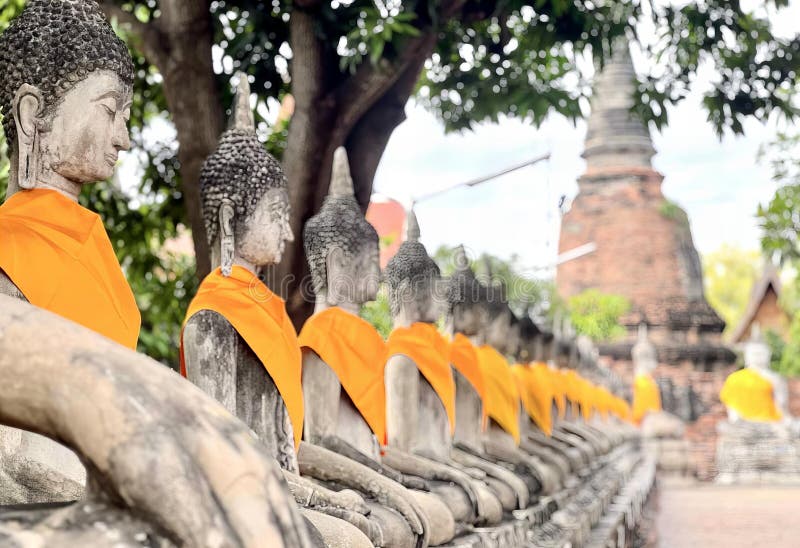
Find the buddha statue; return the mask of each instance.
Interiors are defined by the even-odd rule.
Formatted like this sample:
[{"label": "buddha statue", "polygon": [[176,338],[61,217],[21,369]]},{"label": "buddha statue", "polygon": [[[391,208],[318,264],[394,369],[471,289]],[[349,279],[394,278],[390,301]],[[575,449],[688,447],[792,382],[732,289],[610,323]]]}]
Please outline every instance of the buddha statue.
[{"label": "buddha statue", "polygon": [[80,455],[88,470],[87,488],[78,501],[71,504],[43,504],[0,508],[0,544],[4,546],[32,546],[114,548],[125,546],[211,546],[319,548],[326,545],[304,521],[272,456],[244,425],[211,398],[162,365],[81,326],[17,299],[0,295],[0,396],[0,421],[58,440]]},{"label": "buddha statue", "polygon": [[482,373],[475,343],[479,341],[479,334],[487,318],[486,300],[483,296],[484,288],[476,278],[470,266],[463,246],[459,246],[454,256],[456,271],[450,278],[449,303],[448,312],[445,318],[445,333],[451,338],[450,356],[456,388],[456,424],[451,455],[455,462],[482,470],[487,474],[486,481],[503,506],[506,512],[527,507],[530,496],[525,482],[507,469],[491,461],[483,448],[483,399],[485,395],[485,380]]},{"label": "buddha statue", "polygon": [[[5,203],[0,208],[0,294],[22,299],[82,325],[132,349],[136,347],[140,324],[139,310],[99,216],[76,203],[83,185],[107,179],[113,175],[119,152],[130,148],[127,125],[132,99],[133,64],[126,46],[114,33],[95,0],[31,0],[0,37],[0,106],[11,166]],[[61,446],[34,435],[0,427],[0,454],[6,475],[15,485],[0,487],[0,504],[74,500],[82,491],[85,472],[75,456]]]},{"label": "buddha statue", "polygon": [[790,416],[788,409],[788,389],[786,381],[777,373],[770,369],[771,353],[769,347],[762,339],[759,326],[755,325],[752,329],[751,339],[744,345],[744,362],[745,368],[728,376],[720,393],[720,399],[726,407],[729,421],[777,422]]},{"label": "buddha statue", "polygon": [[632,358],[634,363],[635,375],[633,390],[633,398],[632,409],[634,422],[641,423],[648,413],[656,413],[662,411],[660,393],[659,389],[652,376],[658,364],[656,349],[649,340],[646,325],[642,324],[639,328],[637,341],[632,350]]},{"label": "buddha statue", "polygon": [[447,304],[447,282],[441,278],[439,268],[419,241],[420,233],[416,217],[412,210],[407,217],[407,238],[387,266],[385,274],[394,325],[394,329],[388,341],[388,359],[385,370],[387,397],[387,445],[383,462],[402,473],[424,477],[432,482],[432,491],[445,501],[458,523],[482,523],[490,514],[488,506],[498,507],[499,503],[484,484],[458,468],[451,458],[452,436],[455,431],[456,405],[455,382],[450,364],[448,342],[438,331],[434,324],[445,311]]},{"label": "buddha statue", "polygon": [[[349,468],[340,470],[335,483],[356,488],[362,486],[350,480],[363,474],[363,465],[387,477],[365,483],[368,495],[382,504],[366,501],[371,509],[370,519],[377,521],[382,533],[382,546],[415,546],[415,537],[422,537],[428,521],[427,516],[414,497],[390,478],[409,483],[408,479],[381,464],[380,446],[386,442],[386,401],[384,377],[387,350],[384,340],[373,326],[357,316],[361,306],[376,297],[380,280],[378,235],[374,228],[367,222],[355,198],[345,149],[341,146],[335,153],[329,194],[319,212],[308,220],[304,229],[303,239],[316,297],[314,314],[307,320],[299,336],[302,352],[303,374],[302,381],[305,405],[304,440],[312,445],[302,444],[300,452],[300,469],[305,473],[304,459],[316,445],[336,452],[354,461]],[[408,510],[412,512],[408,522],[397,523]],[[324,458],[314,460],[319,465],[324,465]],[[393,498],[400,498],[404,504],[397,505]],[[317,468],[310,466],[312,476]]]},{"label": "buddha statue", "polygon": [[[289,223],[289,205],[286,180],[280,165],[258,141],[249,102],[250,92],[246,76],[240,75],[230,126],[220,138],[217,149],[205,160],[200,177],[202,208],[214,269],[202,282],[188,309],[181,339],[181,373],[249,426],[283,470],[296,500],[305,507],[304,513],[325,539],[344,538],[352,546],[368,546],[378,533],[365,517],[369,512],[362,498],[353,492],[334,492],[301,477],[297,453],[303,431],[304,409],[301,380],[301,353],[296,334],[282,300],[258,278],[261,268],[280,262],[286,241],[294,239]],[[329,452],[331,465],[336,465],[335,454]],[[326,515],[309,509],[329,509]]]}]

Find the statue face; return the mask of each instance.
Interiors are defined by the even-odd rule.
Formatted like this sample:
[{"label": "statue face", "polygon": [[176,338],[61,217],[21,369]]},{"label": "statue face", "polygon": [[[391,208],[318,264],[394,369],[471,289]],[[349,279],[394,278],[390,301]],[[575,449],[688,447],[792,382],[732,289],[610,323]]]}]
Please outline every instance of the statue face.
[{"label": "statue face", "polygon": [[415,321],[431,323],[435,322],[445,313],[447,306],[447,294],[448,288],[446,282],[440,278],[431,278],[422,282],[418,283],[409,296],[414,301],[403,305],[407,310],[409,306],[415,309],[412,315]]},{"label": "statue face", "polygon": [[509,354],[516,354],[518,350],[520,337],[518,325],[512,323],[510,310],[507,310],[491,319],[486,329],[486,343],[501,352]]},{"label": "statue face", "polygon": [[745,347],[744,357],[746,366],[754,369],[764,370],[769,368],[771,357],[771,352],[767,344],[759,342],[748,342]]},{"label": "statue face", "polygon": [[237,253],[244,259],[258,266],[280,263],[286,243],[294,240],[289,220],[290,209],[288,195],[285,189],[274,188],[267,191],[256,207],[255,211],[246,219],[237,239]]},{"label": "statue face", "polygon": [[486,311],[479,304],[471,303],[459,303],[454,306],[453,313],[453,323],[455,331],[463,334],[467,336],[473,336],[479,333],[480,329],[486,323]]},{"label": "statue face", "polygon": [[347,258],[342,250],[338,248],[332,249],[329,253],[327,268],[328,297],[332,304],[343,302],[362,304],[375,299],[379,289],[381,275],[379,261],[379,251],[377,246],[363,246],[353,257]]},{"label": "statue face", "polygon": [[45,122],[46,127],[40,134],[40,146],[43,171],[50,170],[70,181],[83,184],[108,179],[113,175],[119,152],[129,150],[130,144],[127,125],[130,115],[132,89],[124,85],[118,76],[112,71],[102,70],[94,72],[77,84],[64,95],[52,114]]}]

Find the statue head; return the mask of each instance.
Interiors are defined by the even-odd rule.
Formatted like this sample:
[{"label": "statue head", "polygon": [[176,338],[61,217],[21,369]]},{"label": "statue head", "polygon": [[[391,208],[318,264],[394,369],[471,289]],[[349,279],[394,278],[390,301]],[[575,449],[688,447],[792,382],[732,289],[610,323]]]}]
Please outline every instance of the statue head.
[{"label": "statue head", "polygon": [[20,189],[55,188],[77,196],[81,185],[107,179],[113,175],[119,152],[130,148],[127,124],[130,114],[134,68],[126,46],[115,34],[95,0],[29,0],[25,8],[0,37],[0,110],[12,162],[9,195]]},{"label": "statue head", "polygon": [[441,278],[440,269],[429,256],[424,245],[419,242],[420,232],[418,222],[412,209],[407,215],[407,236],[396,254],[389,262],[385,270],[384,277],[388,287],[392,315],[396,318],[401,316],[406,320],[412,322],[434,322],[444,313],[447,306],[447,298],[448,288]]},{"label": "statue head", "polygon": [[328,194],[319,212],[308,220],[304,227],[303,242],[311,273],[314,290],[318,299],[323,298],[332,306],[344,303],[362,304],[375,299],[380,282],[379,239],[377,232],[366,220],[355,198],[346,150],[340,146],[334,153],[332,178]]},{"label": "statue head", "polygon": [[644,323],[639,326],[637,342],[632,349],[632,359],[636,373],[646,374],[650,374],[656,369],[658,362],[656,349],[649,340],[647,331],[647,327]]},{"label": "statue head", "polygon": [[290,209],[286,178],[278,161],[269,154],[257,138],[251,109],[249,105],[250,91],[246,76],[240,75],[230,127],[221,135],[217,148],[204,162],[200,176],[200,189],[205,226],[215,263],[220,264],[224,275],[229,275],[234,258],[257,267],[279,263],[286,243],[294,240],[289,221]]},{"label": "statue head", "polygon": [[591,371],[596,370],[599,354],[597,348],[589,337],[585,335],[579,335],[576,340],[576,345],[580,366],[582,369]]},{"label": "statue head", "polygon": [[744,351],[744,361],[746,367],[758,370],[766,370],[770,368],[771,355],[771,351],[769,347],[764,341],[761,335],[760,325],[754,324],[751,330],[750,340],[745,344]]},{"label": "statue head", "polygon": [[543,350],[542,332],[529,316],[525,315],[519,321],[520,342],[519,347],[519,361],[522,363],[528,363],[535,360],[542,361]]},{"label": "statue head", "polygon": [[454,331],[470,337],[477,335],[486,323],[488,316],[485,304],[484,289],[475,276],[471,268],[463,246],[457,246],[454,256],[456,270],[449,280],[449,315],[452,321]]}]

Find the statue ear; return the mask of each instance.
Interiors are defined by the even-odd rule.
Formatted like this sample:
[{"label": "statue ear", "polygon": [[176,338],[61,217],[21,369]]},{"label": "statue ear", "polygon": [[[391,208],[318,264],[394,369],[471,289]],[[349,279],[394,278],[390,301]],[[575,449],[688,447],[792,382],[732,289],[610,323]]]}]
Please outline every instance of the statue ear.
[{"label": "statue ear", "polygon": [[345,265],[345,255],[343,250],[338,246],[333,246],[328,252],[326,256],[326,276],[327,296],[330,304],[335,306],[336,302],[335,294],[336,290],[335,285],[347,286],[349,280],[343,280],[339,277],[344,273]]},{"label": "statue ear", "polygon": [[225,277],[230,276],[232,269],[235,250],[234,232],[235,216],[235,211],[233,201],[226,199],[221,202],[219,213],[220,241],[221,272]]},{"label": "statue ear", "polygon": [[22,189],[33,189],[39,175],[39,128],[40,118],[44,109],[44,102],[39,88],[24,83],[18,90],[12,104],[12,108],[17,135],[18,167],[18,186]]}]

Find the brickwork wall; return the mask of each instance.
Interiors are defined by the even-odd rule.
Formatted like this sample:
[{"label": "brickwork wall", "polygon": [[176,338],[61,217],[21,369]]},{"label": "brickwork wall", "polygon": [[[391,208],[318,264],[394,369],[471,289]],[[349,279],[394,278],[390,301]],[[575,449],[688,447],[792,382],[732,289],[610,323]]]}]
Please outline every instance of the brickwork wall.
[{"label": "brickwork wall", "polygon": [[660,211],[665,200],[661,190],[660,177],[654,172],[651,178],[621,178],[615,182],[583,183],[570,209],[563,217],[559,248],[561,253],[591,242],[597,243],[597,251],[559,266],[556,281],[561,296],[571,296],[593,287],[607,293],[624,294],[636,305],[658,301],[667,296],[679,296],[685,294],[675,241],[676,221],[668,218]]}]

